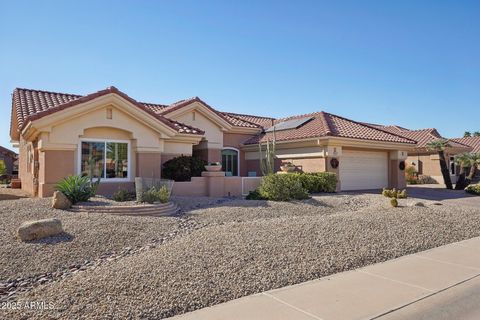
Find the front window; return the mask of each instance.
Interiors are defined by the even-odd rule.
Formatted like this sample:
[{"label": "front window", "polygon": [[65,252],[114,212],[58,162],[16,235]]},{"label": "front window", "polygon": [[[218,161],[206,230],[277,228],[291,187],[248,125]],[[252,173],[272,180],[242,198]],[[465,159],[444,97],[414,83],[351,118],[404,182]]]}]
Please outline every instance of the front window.
[{"label": "front window", "polygon": [[81,144],[81,168],[80,166],[81,175],[85,175],[105,179],[126,179],[129,177],[128,166],[129,161],[128,156],[128,148],[129,146],[127,142],[95,141],[82,141]]},{"label": "front window", "polygon": [[222,170],[225,171],[226,176],[237,176],[239,175],[238,168],[238,151],[231,149],[226,149],[222,150]]}]

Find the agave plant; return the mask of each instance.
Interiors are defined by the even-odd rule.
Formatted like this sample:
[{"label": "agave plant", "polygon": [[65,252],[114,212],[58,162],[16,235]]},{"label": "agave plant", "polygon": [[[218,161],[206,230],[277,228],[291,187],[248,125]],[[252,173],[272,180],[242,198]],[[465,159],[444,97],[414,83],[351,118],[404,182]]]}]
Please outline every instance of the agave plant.
[{"label": "agave plant", "polygon": [[445,185],[447,189],[453,189],[453,186],[451,180],[450,175],[445,156],[445,152],[444,152],[447,147],[450,147],[448,140],[444,139],[437,139],[439,140],[432,141],[427,144],[427,149],[430,150],[435,151],[438,153],[440,161],[440,166]]},{"label": "agave plant", "polygon": [[89,198],[93,195],[94,191],[89,177],[85,176],[73,175],[65,178],[56,184],[55,189],[61,192],[74,204],[78,202],[88,201]]}]

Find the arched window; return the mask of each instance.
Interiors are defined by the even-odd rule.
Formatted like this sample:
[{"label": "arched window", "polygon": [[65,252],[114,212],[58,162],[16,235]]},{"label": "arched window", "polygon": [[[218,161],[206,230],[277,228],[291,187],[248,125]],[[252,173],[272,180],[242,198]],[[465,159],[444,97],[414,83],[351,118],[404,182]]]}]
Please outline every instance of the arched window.
[{"label": "arched window", "polygon": [[233,148],[226,148],[222,150],[222,170],[225,171],[226,176],[238,176],[239,174],[239,152],[237,149]]}]

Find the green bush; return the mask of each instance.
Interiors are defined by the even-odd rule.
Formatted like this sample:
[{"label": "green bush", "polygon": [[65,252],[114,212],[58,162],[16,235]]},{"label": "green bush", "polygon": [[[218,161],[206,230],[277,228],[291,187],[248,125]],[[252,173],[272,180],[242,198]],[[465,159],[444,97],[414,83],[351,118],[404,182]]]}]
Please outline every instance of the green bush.
[{"label": "green bush", "polygon": [[297,175],[303,187],[310,193],[317,193],[326,192],[331,193],[336,191],[336,187],[337,181],[336,174],[328,172],[320,172],[316,173],[289,173],[289,175]]},{"label": "green bush", "polygon": [[466,192],[472,194],[476,195],[480,195],[480,184],[472,184],[468,186],[465,189]]},{"label": "green bush", "polygon": [[152,186],[149,190],[145,191],[142,196],[142,202],[146,202],[151,204],[157,202],[163,203],[167,203],[168,202],[170,197],[170,193],[169,189],[165,186],[158,188],[154,187],[156,186]]},{"label": "green bush", "polygon": [[0,159],[0,175],[3,175],[7,173],[7,170],[6,165],[3,159]]},{"label": "green bush", "polygon": [[190,181],[192,177],[201,176],[201,172],[205,170],[205,165],[207,165],[207,162],[201,159],[195,157],[189,156],[180,156],[167,161],[163,164],[162,175],[163,178],[172,180],[177,181]]},{"label": "green bush", "polygon": [[136,196],[134,192],[124,189],[118,189],[113,195],[113,200],[118,202],[122,202],[135,200]]},{"label": "green bush", "polygon": [[257,188],[256,190],[252,191],[251,190],[247,196],[246,195],[246,200],[267,200],[261,196]]},{"label": "green bush", "polygon": [[89,177],[85,176],[73,175],[65,178],[56,184],[55,189],[61,192],[74,204],[78,202],[88,201],[95,193],[96,188],[92,184]]},{"label": "green bush", "polygon": [[260,196],[266,199],[276,201],[289,201],[294,199],[299,200],[308,198],[308,194],[307,190],[303,187],[298,174],[271,174],[264,177],[258,189]]}]

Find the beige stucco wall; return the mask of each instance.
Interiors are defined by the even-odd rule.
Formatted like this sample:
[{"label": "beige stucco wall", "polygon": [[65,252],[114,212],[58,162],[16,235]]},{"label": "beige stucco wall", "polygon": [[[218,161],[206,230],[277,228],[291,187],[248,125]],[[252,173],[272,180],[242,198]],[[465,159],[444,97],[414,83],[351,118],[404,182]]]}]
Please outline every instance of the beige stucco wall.
[{"label": "beige stucco wall", "polygon": [[35,196],[34,180],[34,176],[33,172],[34,168],[34,162],[32,161],[31,165],[27,167],[27,148],[29,144],[33,151],[33,142],[25,141],[22,137],[19,142],[19,174],[18,176],[22,183],[22,190],[28,193],[33,196]]},{"label": "beige stucco wall", "polygon": [[47,197],[52,195],[54,191],[54,187],[56,183],[65,177],[77,173],[74,166],[75,162],[75,152],[72,150],[49,150],[45,151],[41,151],[39,158],[39,182],[38,197]]},{"label": "beige stucco wall", "polygon": [[[48,135],[42,140],[44,148],[50,147],[55,148],[51,145],[59,145],[77,147],[79,138],[86,137],[93,138],[97,137],[115,139],[111,137],[135,139],[137,148],[148,150],[162,151],[163,147],[163,141],[161,141],[159,133],[153,130],[126,113],[112,105],[108,105],[87,113],[79,115],[75,117],[56,124],[47,129],[49,130]],[[112,119],[107,119],[107,110],[112,108]]]},{"label": "beige stucco wall", "polygon": [[208,148],[215,149],[221,149],[223,145],[223,132],[220,127],[206,116],[199,111],[194,109],[188,112],[178,115],[170,117],[175,120],[192,126],[200,129],[205,132],[205,138],[208,142]]}]

